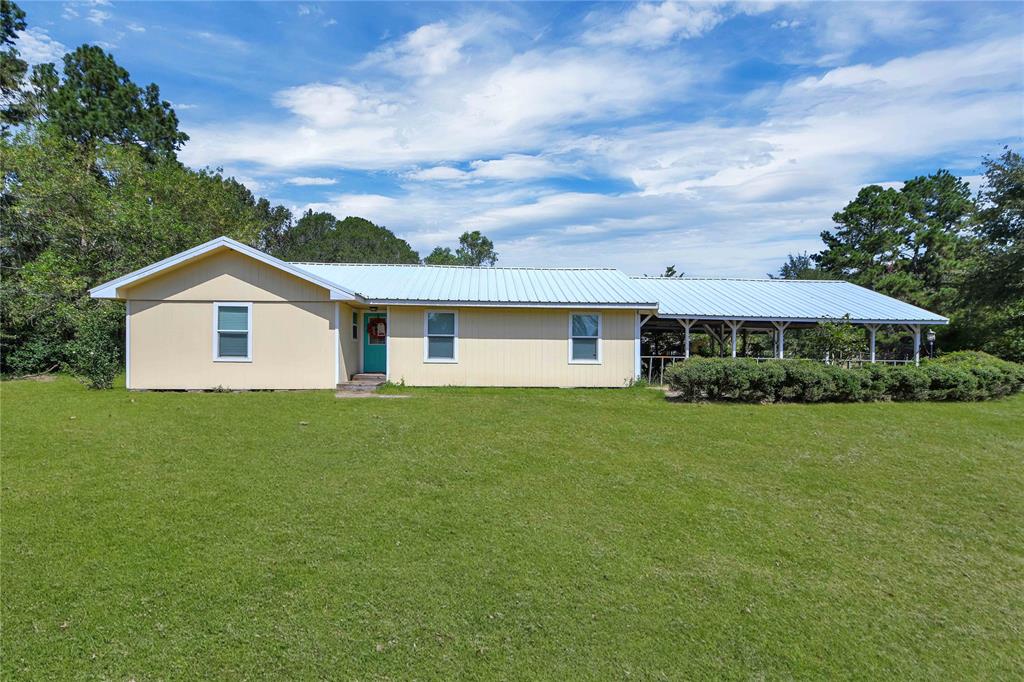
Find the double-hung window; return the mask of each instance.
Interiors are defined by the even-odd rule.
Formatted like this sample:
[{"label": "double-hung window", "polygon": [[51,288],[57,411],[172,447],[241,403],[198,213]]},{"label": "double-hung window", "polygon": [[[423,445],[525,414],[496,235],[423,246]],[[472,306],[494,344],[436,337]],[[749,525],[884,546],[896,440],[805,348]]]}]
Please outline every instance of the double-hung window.
[{"label": "double-hung window", "polygon": [[424,362],[445,362],[452,363],[457,362],[458,315],[455,311],[426,311],[424,322],[424,339]]},{"label": "double-hung window", "polygon": [[358,340],[359,324],[359,313],[353,310],[352,315],[352,328],[351,326],[352,338],[354,340]]},{"label": "double-hung window", "polygon": [[247,362],[252,360],[252,303],[228,303],[214,303],[214,324],[213,355],[215,361],[238,362]]},{"label": "double-hung window", "polygon": [[601,317],[599,313],[571,313],[570,318],[569,330],[570,334],[570,344],[569,359],[570,363],[596,364],[601,362],[600,347]]}]

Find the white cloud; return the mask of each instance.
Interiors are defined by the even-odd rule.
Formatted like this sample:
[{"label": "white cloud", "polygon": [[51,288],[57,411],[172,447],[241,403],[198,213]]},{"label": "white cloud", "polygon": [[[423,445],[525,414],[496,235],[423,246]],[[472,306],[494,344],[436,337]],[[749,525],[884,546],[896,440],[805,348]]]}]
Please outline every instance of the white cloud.
[{"label": "white cloud", "polygon": [[45,30],[33,27],[18,33],[16,46],[22,58],[31,65],[51,62],[58,62],[67,51],[66,47],[58,41],[50,37]]},{"label": "white cloud", "polygon": [[105,23],[107,19],[109,19],[111,15],[110,13],[96,8],[89,10],[86,20],[97,25],[101,25]]},{"label": "white cloud", "polygon": [[[662,115],[686,107],[692,92],[715,91],[716,63],[693,69],[679,52],[622,50],[613,43],[600,49],[531,47],[517,53],[497,44],[493,52],[474,52],[478,37],[461,43],[457,54],[426,68],[400,67],[409,33],[339,82],[298,85],[273,94],[273,101],[289,114],[273,125],[243,121],[194,129],[182,158],[195,165],[243,163],[257,174],[286,171],[314,173],[337,168],[394,171],[401,184],[392,193],[338,194],[308,207],[340,215],[360,215],[389,226],[422,252],[453,240],[465,229],[482,229],[497,241],[505,264],[612,264],[634,272],[654,272],[670,262],[693,274],[760,275],[775,269],[787,252],[820,249],[817,234],[864,183],[893,180],[889,169],[951,158],[975,158],[1001,141],[1023,136],[1024,82],[1019,36],[987,40],[880,62],[846,65],[734,98],[715,115]],[[821,26],[807,17],[823,9],[798,7],[785,29],[801,21],[809,34]],[[614,183],[615,191],[587,189],[586,177]],[[555,177],[576,180],[570,191],[542,180]],[[856,40],[836,40],[828,46],[850,50]],[[889,30],[868,22],[868,32]],[[730,5],[721,12],[747,11]]]},{"label": "white cloud", "polygon": [[709,31],[727,18],[722,2],[683,2],[641,3],[633,6],[618,20],[609,17],[603,12],[592,19],[593,26],[583,36],[585,42],[597,45],[635,45],[649,48],[662,46],[674,40],[698,37]]},{"label": "white cloud", "polygon": [[379,65],[398,73],[405,75],[437,76],[443,74],[462,59],[461,49],[468,36],[465,31],[454,31],[444,21],[422,26],[406,35],[396,43],[370,55],[365,62],[366,65]]},{"label": "white cloud", "polygon": [[286,184],[301,186],[326,186],[333,185],[337,183],[335,179],[323,177],[303,176],[297,176],[285,180]]},{"label": "white cloud", "polygon": [[204,30],[195,32],[191,35],[217,47],[233,51],[243,52],[249,50],[249,45],[246,41],[230,35],[211,31]]},{"label": "white cloud", "polygon": [[129,22],[125,27],[134,32],[138,32],[140,33],[146,31],[145,27],[139,24],[133,22]]},{"label": "white cloud", "polygon": [[342,83],[313,83],[287,89],[273,95],[274,102],[302,119],[286,125],[233,124],[189,130],[192,140],[183,152],[188,162],[199,166],[228,161],[248,162],[279,168],[337,164],[349,167],[403,169],[413,164],[436,164],[439,160],[498,157],[530,147],[547,147],[560,129],[586,122],[616,119],[645,112],[654,102],[669,102],[684,95],[690,68],[668,58],[657,64],[629,55],[566,49],[556,51],[537,50],[521,54],[502,64],[484,66],[472,73],[461,73],[426,83],[417,81],[403,90],[389,91]]}]

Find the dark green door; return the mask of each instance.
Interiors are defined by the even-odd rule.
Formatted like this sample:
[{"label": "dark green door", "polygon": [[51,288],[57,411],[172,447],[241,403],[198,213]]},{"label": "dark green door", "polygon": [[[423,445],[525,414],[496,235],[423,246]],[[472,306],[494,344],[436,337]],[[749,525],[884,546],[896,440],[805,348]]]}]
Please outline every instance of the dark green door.
[{"label": "dark green door", "polygon": [[387,322],[386,313],[366,312],[364,316],[363,357],[363,372],[370,373],[386,373],[386,326]]}]

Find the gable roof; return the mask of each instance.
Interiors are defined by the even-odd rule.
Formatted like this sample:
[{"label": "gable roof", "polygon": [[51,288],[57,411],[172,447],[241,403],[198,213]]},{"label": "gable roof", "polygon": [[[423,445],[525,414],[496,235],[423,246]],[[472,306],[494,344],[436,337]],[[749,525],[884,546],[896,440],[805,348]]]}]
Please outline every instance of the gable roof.
[{"label": "gable roof", "polygon": [[766,320],[801,322],[815,322],[828,318],[840,318],[848,314],[851,322],[870,323],[947,324],[948,318],[849,282],[834,280],[670,278],[632,277],[633,282],[659,302],[658,316],[693,319]]},{"label": "gable roof", "polygon": [[222,236],[122,276],[89,289],[91,298],[119,299],[118,290],[157,275],[163,271],[183,265],[217,250],[226,249],[243,254],[302,279],[327,289],[330,293],[330,300],[353,300],[357,298],[353,292],[338,284],[318,277],[304,270],[230,238]]},{"label": "gable roof", "polygon": [[632,279],[617,269],[607,268],[547,268],[353,264],[291,263],[312,275],[347,287],[371,304],[452,304],[482,306],[564,307],[657,308],[657,300],[635,285]]}]

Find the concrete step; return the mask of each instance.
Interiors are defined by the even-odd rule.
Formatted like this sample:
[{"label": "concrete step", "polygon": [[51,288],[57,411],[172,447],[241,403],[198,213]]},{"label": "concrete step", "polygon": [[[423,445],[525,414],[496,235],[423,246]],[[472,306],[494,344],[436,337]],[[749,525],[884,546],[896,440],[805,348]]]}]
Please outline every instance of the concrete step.
[{"label": "concrete step", "polygon": [[380,384],[379,383],[363,382],[346,382],[337,385],[337,391],[359,393],[365,392],[367,393],[374,392]]},{"label": "concrete step", "polygon": [[384,383],[386,380],[384,373],[357,373],[352,377],[352,381],[363,382],[373,382],[378,385]]}]

